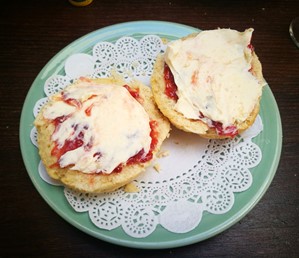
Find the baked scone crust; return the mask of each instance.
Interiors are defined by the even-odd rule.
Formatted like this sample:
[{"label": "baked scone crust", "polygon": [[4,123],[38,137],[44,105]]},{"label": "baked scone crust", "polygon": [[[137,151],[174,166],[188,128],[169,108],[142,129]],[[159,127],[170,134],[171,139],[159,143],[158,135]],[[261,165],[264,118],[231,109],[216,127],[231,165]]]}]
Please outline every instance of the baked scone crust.
[{"label": "baked scone crust", "polygon": [[[163,53],[157,57],[151,78],[151,85],[154,98],[160,110],[169,120],[175,127],[184,131],[194,133],[199,135],[202,137],[212,139],[222,139],[227,138],[230,136],[222,135],[218,135],[215,128],[211,128],[206,124],[200,120],[187,119],[184,115],[174,109],[176,103],[174,99],[169,98],[165,93],[164,66],[165,62]],[[260,106],[259,100],[255,106],[248,118],[243,122],[239,124],[236,124],[239,133],[243,132],[253,124],[259,112]],[[251,64],[252,68],[251,72],[259,81],[264,82],[264,79],[262,73],[262,67],[257,55],[253,51]],[[194,37],[198,34],[192,34],[187,37]]]},{"label": "baked scone crust", "polygon": [[[123,166],[121,172],[115,172],[108,174],[98,173],[88,174],[78,171],[65,168],[54,167],[50,165],[57,163],[56,156],[51,156],[51,151],[54,146],[54,142],[50,139],[54,131],[54,125],[45,119],[44,119],[42,109],[36,118],[35,123],[38,134],[38,138],[39,154],[49,176],[54,179],[58,180],[68,187],[81,192],[96,193],[110,192],[119,188],[125,185],[133,180],[143,172],[150,164],[152,160],[142,163]],[[170,123],[160,112],[155,103],[150,88],[137,81],[130,83],[126,83],[116,78],[106,78],[102,79],[92,79],[94,82],[119,85],[120,87],[126,84],[135,89],[139,89],[139,95],[141,98],[141,104],[149,115],[150,119],[157,121],[156,131],[158,132],[157,144],[153,152],[154,157],[157,152],[158,152],[163,141],[168,137],[170,129]],[[50,102],[45,105],[51,105],[51,102]]]}]

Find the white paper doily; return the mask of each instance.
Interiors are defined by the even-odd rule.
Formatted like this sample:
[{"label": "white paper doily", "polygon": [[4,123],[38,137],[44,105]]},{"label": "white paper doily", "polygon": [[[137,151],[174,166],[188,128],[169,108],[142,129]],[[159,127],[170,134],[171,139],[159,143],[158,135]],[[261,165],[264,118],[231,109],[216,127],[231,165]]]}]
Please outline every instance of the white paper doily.
[{"label": "white paper doily", "polygon": [[[258,116],[253,126],[241,135],[233,139],[225,140],[208,140],[173,129],[170,138],[166,140],[161,150],[169,152],[169,156],[158,158],[134,183],[140,191],[135,193],[126,193],[122,188],[112,193],[98,195],[94,194],[84,194],[65,188],[64,193],[66,198],[73,209],[77,212],[87,212],[91,221],[101,229],[110,230],[120,227],[131,237],[142,238],[147,236],[154,232],[158,224],[170,232],[179,233],[188,232],[197,227],[201,220],[204,211],[214,214],[223,214],[229,211],[234,204],[235,193],[246,191],[252,185],[252,176],[249,169],[258,165],[262,157],[261,149],[251,140],[263,130],[262,119]],[[93,47],[92,54],[78,53],[71,56],[64,62],[65,75],[54,74],[45,82],[44,89],[45,97],[36,102],[33,111],[35,117],[41,108],[47,101],[49,96],[61,90],[75,79],[81,76],[89,76],[94,78],[109,77],[112,71],[120,74],[127,80],[134,78],[148,85],[155,60],[157,54],[164,51],[166,47],[157,35],[148,35],[139,40],[129,37],[122,37],[114,43],[106,42],[99,42]],[[49,178],[41,161],[38,170],[42,179],[50,184],[57,185],[61,184]],[[36,128],[32,128],[30,136],[32,143],[37,147],[37,137]],[[158,173],[155,168],[158,163],[160,168]]]}]

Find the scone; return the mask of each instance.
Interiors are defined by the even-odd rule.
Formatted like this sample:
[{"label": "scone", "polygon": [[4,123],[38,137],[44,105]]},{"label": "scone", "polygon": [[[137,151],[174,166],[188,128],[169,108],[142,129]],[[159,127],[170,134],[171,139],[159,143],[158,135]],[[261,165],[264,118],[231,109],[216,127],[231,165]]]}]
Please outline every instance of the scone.
[{"label": "scone", "polygon": [[182,130],[194,133],[206,138],[220,139],[233,137],[251,126],[259,112],[262,89],[265,83],[262,73],[262,66],[251,44],[251,40],[253,29],[248,29],[243,32],[229,29],[216,29],[218,30],[203,31],[169,43],[164,54],[159,56],[156,61],[151,79],[151,84],[154,97],[157,104],[162,113],[168,118],[173,125]]},{"label": "scone", "polygon": [[67,187],[83,192],[94,193],[110,192],[132,181],[151,163],[164,140],[168,137],[170,129],[169,121],[160,113],[154,101],[150,88],[138,82],[127,84],[115,78],[97,79],[80,78],[74,83],[50,98],[49,102],[42,108],[35,121],[38,134],[39,155],[50,177],[60,181]]}]

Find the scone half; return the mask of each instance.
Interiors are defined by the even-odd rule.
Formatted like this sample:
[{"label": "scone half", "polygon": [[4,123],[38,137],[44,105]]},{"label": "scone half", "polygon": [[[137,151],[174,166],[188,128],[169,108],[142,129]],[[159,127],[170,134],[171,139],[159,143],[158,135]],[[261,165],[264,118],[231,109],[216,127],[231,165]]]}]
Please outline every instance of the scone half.
[{"label": "scone half", "polygon": [[170,129],[170,123],[159,111],[153,98],[150,88],[136,81],[129,84],[116,78],[95,79],[81,78],[78,81],[51,97],[49,101],[41,110],[34,122],[38,133],[39,154],[49,176],[54,179],[58,180],[68,187],[81,192],[94,193],[110,192],[123,186],[135,179],[150,165],[164,140],[168,137]]},{"label": "scone half", "polygon": [[[241,40],[246,42],[246,38],[249,43],[242,42],[237,46],[237,50],[233,48],[230,55],[234,55],[231,61],[229,54],[225,55],[217,44],[208,47],[208,41],[205,46],[203,42],[202,48],[211,52],[206,54],[201,52],[198,54],[194,47],[200,47],[191,41],[203,32],[192,34],[179,40],[179,44],[174,44],[170,43],[171,48],[167,47],[166,53],[159,56],[156,61],[151,79],[152,91],[156,102],[160,110],[170,121],[177,128],[185,131],[197,134],[205,138],[220,139],[233,137],[250,127],[253,123],[259,112],[260,104],[260,99],[265,81],[262,74],[262,66],[250,42],[253,29],[249,29],[244,32],[233,31]],[[250,110],[241,114],[241,119],[237,117],[238,113],[234,113],[234,108],[232,98],[233,92],[226,93],[222,96],[228,96],[227,100],[221,98],[221,90],[228,92],[230,89],[228,83],[221,89],[220,75],[216,74],[219,70],[224,73],[228,70],[232,71],[238,75],[239,64],[244,66],[248,70],[239,77],[236,83],[244,82],[244,77],[251,79],[251,84],[255,87],[251,97],[250,102],[243,96],[247,94],[241,91],[233,97],[241,99],[239,95],[245,99],[244,103],[249,102]],[[241,103],[234,107],[240,109],[247,105]],[[225,62],[235,65],[228,68],[224,67]],[[206,98],[200,96],[202,88]],[[224,115],[220,116],[219,113],[224,113],[228,110],[228,115]],[[217,51],[221,58],[218,65]],[[239,49],[242,44],[244,49],[240,52]],[[185,108],[186,114],[182,111],[181,107]],[[184,41],[192,42],[184,45]],[[230,34],[232,30],[226,29],[226,30]],[[193,89],[188,93],[188,87]],[[188,50],[181,49],[187,46]],[[210,110],[203,108],[208,106]],[[221,74],[224,79],[226,75]],[[203,101],[197,104],[196,101]],[[224,128],[224,121],[227,123]],[[237,87],[233,85],[233,90]],[[209,102],[204,101],[209,98]],[[219,121],[215,117],[221,118]],[[180,102],[181,98],[185,101]],[[194,70],[188,70],[189,67]],[[220,29],[215,32],[224,30]],[[217,49],[213,51],[213,47]],[[182,71],[178,71],[181,67]],[[184,95],[188,95],[187,99]],[[220,62],[223,58],[223,63]]]}]

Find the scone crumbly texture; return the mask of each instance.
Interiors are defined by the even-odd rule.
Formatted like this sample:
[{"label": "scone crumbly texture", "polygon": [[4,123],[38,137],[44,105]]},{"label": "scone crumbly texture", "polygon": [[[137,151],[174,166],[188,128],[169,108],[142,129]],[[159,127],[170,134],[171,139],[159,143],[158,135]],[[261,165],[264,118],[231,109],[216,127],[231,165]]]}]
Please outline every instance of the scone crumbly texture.
[{"label": "scone crumbly texture", "polygon": [[[186,118],[183,114],[179,112],[175,109],[176,101],[165,94],[166,86],[164,75],[165,58],[165,54],[162,54],[157,57],[157,59],[155,63],[151,80],[152,91],[156,102],[160,110],[170,121],[175,127],[184,131],[194,133],[199,135],[204,138],[217,139],[229,138],[230,136],[217,134],[215,127],[211,127],[206,123],[199,119],[194,119]],[[260,106],[260,101],[257,101],[252,111],[245,121],[240,123],[236,123],[235,125],[239,133],[241,133],[252,125],[255,119],[259,112]],[[255,52],[252,49],[251,68],[251,72],[258,80],[261,84],[265,84],[265,82],[262,73],[262,67],[260,62]],[[182,39],[182,40],[196,37],[197,34],[192,34]]]},{"label": "scone crumbly texture", "polygon": [[85,173],[81,171],[71,169],[68,167],[53,166],[53,164],[57,164],[57,157],[51,154],[55,144],[51,138],[55,129],[55,125],[49,120],[44,118],[43,111],[45,107],[52,104],[50,100],[41,110],[34,123],[37,129],[38,135],[39,154],[48,174],[52,178],[61,182],[66,186],[72,189],[88,193],[100,193],[113,191],[129,183],[142,173],[150,164],[154,158],[164,140],[169,136],[170,126],[169,121],[161,114],[154,101],[150,88],[137,81],[126,83],[118,78],[105,78],[101,79],[87,79],[96,84],[117,85],[120,87],[127,85],[132,89],[138,91],[138,102],[141,104],[148,115],[151,121],[155,121],[155,129],[157,142],[154,149],[152,150],[153,158],[145,162],[139,163],[124,164],[120,172],[113,172],[109,174],[99,173]]}]

